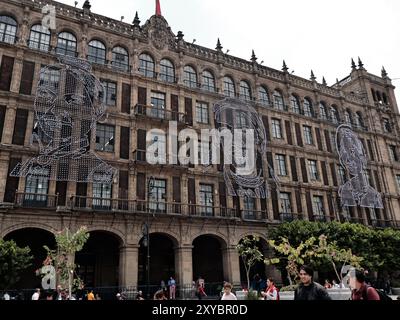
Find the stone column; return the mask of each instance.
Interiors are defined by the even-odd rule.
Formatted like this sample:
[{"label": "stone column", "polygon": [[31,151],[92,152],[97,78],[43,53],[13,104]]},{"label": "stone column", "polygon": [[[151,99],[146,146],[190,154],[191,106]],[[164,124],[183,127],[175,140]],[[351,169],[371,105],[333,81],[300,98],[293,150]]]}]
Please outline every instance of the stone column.
[{"label": "stone column", "polygon": [[127,245],[120,247],[120,252],[119,275],[119,285],[122,287],[137,287],[138,281],[138,261],[139,245]]},{"label": "stone column", "polygon": [[8,172],[10,154],[8,153],[10,152],[2,151],[0,153],[0,203],[2,203],[3,202],[6,184]]},{"label": "stone column", "polygon": [[14,126],[16,114],[17,107],[15,102],[13,100],[8,106],[6,110],[6,112],[4,124],[3,135],[2,142],[5,144],[11,144],[14,130]]},{"label": "stone column", "polygon": [[223,267],[224,277],[225,281],[229,281],[232,285],[236,287],[240,287],[241,280],[240,277],[240,268],[239,259],[240,259],[239,255],[235,246],[229,246],[221,250],[223,251],[222,252],[223,262],[224,269]]},{"label": "stone column", "polygon": [[182,245],[182,246],[174,248],[175,252],[175,266],[176,280],[178,285],[179,295],[181,299],[187,299],[191,298],[192,290],[193,275],[192,260],[192,255],[193,245]]}]

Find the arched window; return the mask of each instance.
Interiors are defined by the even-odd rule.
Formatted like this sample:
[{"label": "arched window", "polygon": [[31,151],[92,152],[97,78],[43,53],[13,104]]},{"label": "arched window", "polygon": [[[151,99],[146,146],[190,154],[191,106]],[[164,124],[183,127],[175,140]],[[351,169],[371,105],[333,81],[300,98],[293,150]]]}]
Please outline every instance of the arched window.
[{"label": "arched window", "polygon": [[273,95],[274,107],[279,110],[284,110],[284,101],[281,93],[277,90],[276,89],[273,93]]},{"label": "arched window", "polygon": [[240,98],[244,100],[250,101],[252,99],[251,90],[249,84],[245,81],[241,81],[240,84]]},{"label": "arched window", "polygon": [[320,102],[319,106],[320,118],[324,120],[327,120],[327,113],[325,103],[321,102]]},{"label": "arched window", "polygon": [[161,80],[166,82],[173,83],[175,82],[175,69],[173,64],[170,60],[166,59],[162,59],[160,63],[160,76]]},{"label": "arched window", "polygon": [[88,60],[93,63],[104,64],[105,64],[106,60],[106,48],[104,44],[100,41],[96,40],[93,40],[89,42],[88,47]]},{"label": "arched window", "polygon": [[332,105],[330,108],[331,120],[334,124],[338,124],[340,121],[339,114],[336,106]]},{"label": "arched window", "polygon": [[386,106],[388,104],[388,100],[386,94],[384,93],[382,93],[383,102]]},{"label": "arched window", "polygon": [[363,120],[362,116],[360,112],[356,112],[355,115],[354,125],[358,128],[362,129],[364,126]]},{"label": "arched window", "polygon": [[153,78],[155,77],[155,64],[153,58],[148,54],[147,54],[144,53],[139,56],[139,61],[140,65],[139,70],[142,75],[146,77]]},{"label": "arched window", "polygon": [[58,40],[56,52],[63,55],[76,57],[75,56],[77,55],[76,50],[77,46],[77,42],[76,37],[72,34],[68,32],[61,32],[58,36]]},{"label": "arched window", "polygon": [[112,53],[112,66],[116,68],[121,69],[124,71],[129,71],[129,56],[127,50],[122,47],[118,46],[113,48]]},{"label": "arched window", "polygon": [[291,105],[293,112],[298,113],[296,114],[301,114],[301,112],[299,100],[297,96],[293,95],[292,94],[290,98],[291,104]]},{"label": "arched window", "polygon": [[345,118],[345,122],[346,124],[350,124],[350,125],[352,124],[351,113],[349,110],[345,110],[345,114],[344,112]]},{"label": "arched window", "polygon": [[197,74],[193,67],[189,66],[185,66],[184,69],[184,81],[185,85],[191,88],[197,88],[198,84],[197,78]]},{"label": "arched window", "polygon": [[230,97],[235,97],[236,94],[234,81],[229,77],[224,77],[223,81],[224,85],[224,95]]},{"label": "arched window", "polygon": [[380,104],[382,104],[382,100],[381,93],[378,91],[376,91],[376,93],[377,99]]},{"label": "arched window", "polygon": [[7,16],[0,16],[0,41],[12,44],[16,42],[17,24],[16,20],[11,17]]},{"label": "arched window", "polygon": [[372,96],[374,101],[376,102],[377,100],[376,94],[374,89],[371,89]]},{"label": "arched window", "polygon": [[260,103],[267,106],[270,105],[270,100],[269,96],[268,91],[265,87],[261,86],[259,89],[259,99]]},{"label": "arched window", "polygon": [[37,24],[37,25],[32,26],[28,43],[29,47],[33,49],[44,51],[49,51],[50,40],[51,34],[48,28],[46,28],[41,25]]},{"label": "arched window", "polygon": [[303,107],[304,115],[309,117],[313,117],[314,115],[313,109],[312,107],[312,103],[310,99],[306,98],[305,98],[303,103]]},{"label": "arched window", "polygon": [[215,79],[213,75],[210,71],[205,70],[202,74],[202,88],[207,91],[212,92],[216,92],[215,83]]}]

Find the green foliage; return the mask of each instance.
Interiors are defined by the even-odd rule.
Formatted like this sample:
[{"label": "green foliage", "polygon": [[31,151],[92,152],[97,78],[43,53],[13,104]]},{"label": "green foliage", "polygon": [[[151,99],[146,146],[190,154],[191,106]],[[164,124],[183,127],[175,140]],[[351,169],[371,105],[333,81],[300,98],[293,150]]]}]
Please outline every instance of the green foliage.
[{"label": "green foliage", "polygon": [[297,289],[298,285],[296,284],[292,285],[291,285],[283,287],[278,291],[282,292],[291,291],[295,291]]},{"label": "green foliage", "polygon": [[259,296],[257,291],[253,290],[252,290],[248,291],[248,292],[245,297],[245,300],[259,300]]},{"label": "green foliage", "polygon": [[18,282],[20,278],[20,273],[27,268],[31,266],[31,262],[33,258],[30,254],[30,247],[21,248],[13,241],[5,241],[2,239],[0,239],[0,289],[8,289]]}]

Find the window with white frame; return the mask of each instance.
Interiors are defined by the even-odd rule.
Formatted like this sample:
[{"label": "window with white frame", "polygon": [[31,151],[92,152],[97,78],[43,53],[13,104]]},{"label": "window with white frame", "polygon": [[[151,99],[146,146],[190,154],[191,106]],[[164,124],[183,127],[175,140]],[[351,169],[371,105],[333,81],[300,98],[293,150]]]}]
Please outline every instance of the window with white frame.
[{"label": "window with white frame", "polygon": [[268,92],[266,88],[262,86],[259,89],[259,102],[263,105],[267,106],[270,105],[270,100]]},{"label": "window with white frame", "polygon": [[313,140],[312,129],[310,126],[303,126],[304,134],[305,143],[309,145],[313,145],[314,144]]},{"label": "window with white frame", "polygon": [[117,88],[117,83],[111,81],[105,80],[101,80],[101,82],[104,88],[104,92],[102,93],[101,93],[100,97],[102,97],[102,94],[106,95],[105,96],[105,101],[106,105],[111,106],[116,106]]},{"label": "window with white frame", "polygon": [[312,180],[319,180],[319,174],[317,165],[317,161],[315,160],[308,160],[308,164],[310,176],[311,181]]},{"label": "window with white frame", "polygon": [[291,95],[291,106],[294,113],[300,114],[301,112],[299,100],[297,96],[293,95]]},{"label": "window with white frame", "polygon": [[184,67],[184,83],[187,87],[192,88],[197,88],[198,86],[197,74],[194,68],[188,65]]},{"label": "window with white frame", "polygon": [[115,138],[115,127],[113,126],[101,124],[97,124],[96,135],[96,150],[100,151],[109,152],[114,152]]},{"label": "window with white frame", "polygon": [[284,101],[281,93],[277,90],[276,89],[273,93],[274,105],[275,108],[279,110],[284,110]]},{"label": "window with white frame", "polygon": [[154,78],[155,76],[155,66],[154,59],[148,54],[144,53],[139,56],[139,63],[140,65],[139,70],[142,75],[149,78]]},{"label": "window with white frame", "polygon": [[37,24],[37,25],[32,26],[30,32],[29,41],[28,43],[30,48],[46,52],[49,51],[51,34],[49,29],[45,27],[44,28],[41,24]]},{"label": "window with white frame", "polygon": [[224,77],[223,81],[224,87],[224,95],[228,97],[235,97],[236,94],[234,81],[229,77]]},{"label": "window with white frame", "polygon": [[321,196],[313,196],[313,214],[316,216],[324,216],[324,212],[323,197]]},{"label": "window with white frame", "polygon": [[206,216],[212,216],[213,214],[213,208],[214,204],[213,197],[213,187],[212,185],[204,184],[200,184],[200,195],[199,193],[200,201],[200,211],[201,215]]},{"label": "window with white frame", "polygon": [[104,44],[100,41],[96,40],[93,40],[89,42],[88,47],[88,60],[93,63],[104,64],[106,63],[106,48]]},{"label": "window with white frame", "polygon": [[240,84],[240,98],[244,100],[250,101],[252,96],[251,95],[251,90],[249,84],[245,81],[241,81]]},{"label": "window with white frame", "polygon": [[202,88],[207,91],[212,92],[216,92],[215,79],[213,75],[210,71],[206,70],[202,72]]},{"label": "window with white frame", "polygon": [[286,159],[285,155],[277,154],[275,157],[277,165],[278,171],[278,175],[281,176],[287,176]]},{"label": "window with white frame", "polygon": [[196,104],[196,122],[204,124],[208,124],[209,122],[209,107],[208,103],[197,101]]},{"label": "window with white frame", "polygon": [[280,194],[281,212],[282,213],[292,213],[291,201],[290,197],[290,193],[285,192],[281,192]]},{"label": "window with white frame", "polygon": [[273,138],[280,139],[282,139],[283,138],[282,134],[281,121],[278,119],[271,119],[272,130],[272,134]]},{"label": "window with white frame", "polygon": [[313,117],[314,115],[313,108],[312,110],[312,105],[311,101],[307,98],[305,98],[303,103],[303,107],[304,115],[309,117]]}]

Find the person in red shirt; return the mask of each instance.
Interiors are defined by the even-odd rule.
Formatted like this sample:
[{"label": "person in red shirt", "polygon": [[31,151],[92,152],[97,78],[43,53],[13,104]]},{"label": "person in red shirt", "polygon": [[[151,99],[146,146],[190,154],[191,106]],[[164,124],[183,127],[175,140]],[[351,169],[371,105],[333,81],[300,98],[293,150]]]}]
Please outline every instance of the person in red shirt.
[{"label": "person in red shirt", "polygon": [[265,292],[261,292],[261,294],[264,298],[266,300],[279,300],[279,294],[278,290],[275,286],[274,282],[272,278],[268,278],[267,281],[267,287],[265,290]]},{"label": "person in red shirt", "polygon": [[358,270],[355,273],[355,277],[351,278],[351,287],[353,288],[352,293],[352,300],[380,300],[379,294],[377,292],[374,288],[366,284],[365,279],[365,274]]}]

